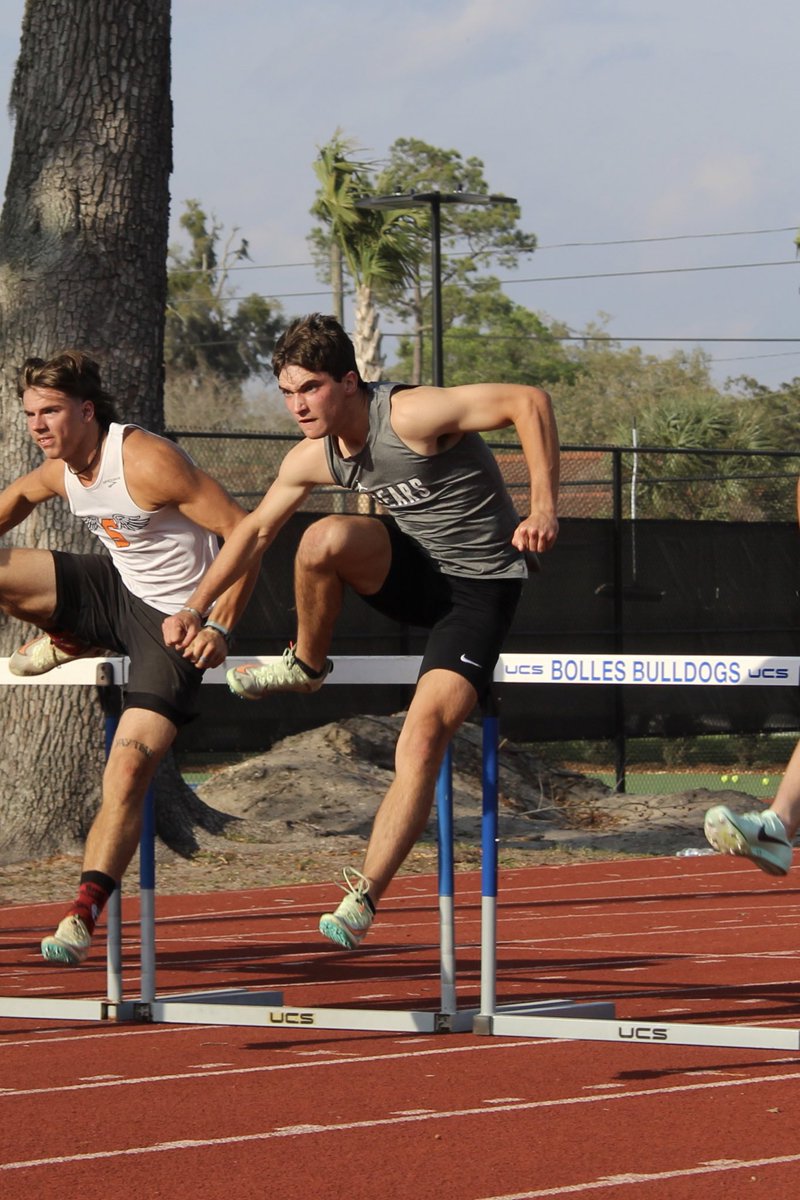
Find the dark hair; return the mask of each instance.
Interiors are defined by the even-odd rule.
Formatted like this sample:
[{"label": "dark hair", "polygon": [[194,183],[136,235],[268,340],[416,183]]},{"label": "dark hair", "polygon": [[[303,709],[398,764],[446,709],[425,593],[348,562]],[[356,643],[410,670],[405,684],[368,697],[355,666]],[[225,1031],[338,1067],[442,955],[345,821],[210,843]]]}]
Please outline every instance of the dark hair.
[{"label": "dark hair", "polygon": [[99,365],[85,353],[77,350],[67,350],[46,360],[38,357],[30,357],[24,363],[19,376],[17,387],[18,396],[22,398],[24,391],[30,388],[47,388],[62,392],[74,399],[93,402],[95,416],[101,428],[107,431],[112,421],[118,421],[115,399],[102,388]]},{"label": "dark hair", "polygon": [[279,338],[273,354],[272,366],[276,378],[286,366],[297,365],[309,371],[323,371],[339,382],[349,371],[356,374],[359,386],[363,386],[352,342],[340,324],[333,316],[313,313],[293,321]]}]

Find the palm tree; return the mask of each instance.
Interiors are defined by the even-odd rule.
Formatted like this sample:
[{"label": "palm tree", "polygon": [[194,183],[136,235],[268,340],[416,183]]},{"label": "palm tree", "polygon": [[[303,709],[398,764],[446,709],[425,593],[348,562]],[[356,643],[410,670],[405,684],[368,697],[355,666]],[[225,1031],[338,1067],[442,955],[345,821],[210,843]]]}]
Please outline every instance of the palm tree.
[{"label": "palm tree", "polygon": [[357,148],[337,131],[332,140],[321,148],[313,167],[320,184],[311,212],[323,222],[324,228],[313,231],[312,243],[318,251],[328,250],[329,273],[340,320],[343,306],[342,261],[347,268],[355,289],[354,329],[353,338],[357,361],[363,378],[368,381],[380,381],[384,364],[375,291],[388,296],[398,296],[407,285],[422,248],[420,240],[415,237],[416,210],[361,209],[356,202],[372,193],[367,164],[350,157]]}]

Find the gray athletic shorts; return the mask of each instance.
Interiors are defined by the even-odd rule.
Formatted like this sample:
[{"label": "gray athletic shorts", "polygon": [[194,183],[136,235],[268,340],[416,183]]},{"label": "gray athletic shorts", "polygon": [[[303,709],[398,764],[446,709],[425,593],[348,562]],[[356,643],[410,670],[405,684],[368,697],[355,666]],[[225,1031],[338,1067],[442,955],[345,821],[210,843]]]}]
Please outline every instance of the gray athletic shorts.
[{"label": "gray athletic shorts", "polygon": [[129,678],[124,697],[124,708],[138,707],[159,713],[179,727],[196,717],[198,695],[203,673],[179,653],[164,645],[161,627],[165,615],[127,591],[107,554],[82,555],[52,551],[55,564],[57,601],[52,620],[52,629],[72,634],[87,644],[130,657]]},{"label": "gray athletic shorts", "polygon": [[481,697],[490,685],[497,660],[512,623],[525,580],[516,578],[466,578],[441,574],[412,538],[400,531],[392,521],[384,521],[391,540],[392,560],[388,574],[378,593],[360,597],[375,610],[395,620],[430,630],[419,674],[435,669],[448,669],[467,679]]}]

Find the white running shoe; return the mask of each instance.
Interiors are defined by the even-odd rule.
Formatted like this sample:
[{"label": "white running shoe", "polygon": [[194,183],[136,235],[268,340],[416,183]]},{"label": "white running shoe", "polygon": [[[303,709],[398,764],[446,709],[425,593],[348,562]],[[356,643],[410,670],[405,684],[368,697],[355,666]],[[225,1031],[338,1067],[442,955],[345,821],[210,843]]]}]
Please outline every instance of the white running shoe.
[{"label": "white running shoe", "polygon": [[91,947],[92,937],[83,921],[76,915],[69,915],[62,920],[53,935],[43,939],[41,943],[41,953],[47,961],[71,966],[78,965],[84,961]]},{"label": "white running shoe", "polygon": [[719,852],[749,858],[768,874],[776,876],[785,876],[789,871],[792,860],[792,846],[782,821],[772,810],[742,814],[734,814],[725,806],[715,806],[706,813],[704,827],[705,835],[712,847]]},{"label": "white running shoe", "polygon": [[367,898],[369,880],[353,868],[345,867],[343,871],[345,896],[333,913],[326,913],[320,918],[319,930],[322,935],[342,948],[352,950],[357,949],[370,927],[374,916],[374,911]]},{"label": "white running shoe", "polygon": [[79,658],[95,656],[98,652],[95,647],[89,647],[68,635],[50,634],[45,632],[21,646],[9,660],[8,667],[11,673],[18,676],[32,676],[44,674],[55,668]]},{"label": "white running shoe", "polygon": [[276,663],[267,665],[251,664],[243,664],[228,671],[226,677],[230,690],[240,698],[257,700],[272,692],[292,692],[309,693],[317,691],[333,668],[333,663],[327,658],[322,672],[317,678],[308,675],[296,658],[294,648],[290,646],[284,651],[280,660]]}]

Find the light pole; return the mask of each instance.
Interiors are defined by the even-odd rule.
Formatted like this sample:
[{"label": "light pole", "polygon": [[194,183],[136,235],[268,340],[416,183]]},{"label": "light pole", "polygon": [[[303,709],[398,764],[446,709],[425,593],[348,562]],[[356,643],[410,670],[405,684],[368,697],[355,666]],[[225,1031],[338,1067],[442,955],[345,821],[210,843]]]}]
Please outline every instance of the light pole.
[{"label": "light pole", "polygon": [[433,385],[443,386],[443,344],[441,274],[441,206],[445,204],[497,205],[518,203],[514,198],[504,196],[465,192],[445,193],[435,190],[426,192],[398,193],[374,197],[365,197],[356,201],[356,207],[368,209],[401,209],[426,206],[430,208],[431,220],[432,322],[432,367]]}]

